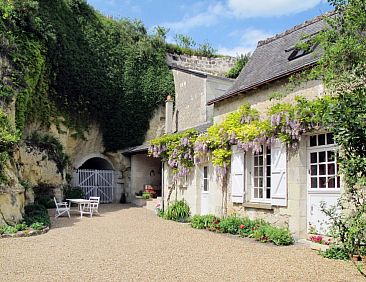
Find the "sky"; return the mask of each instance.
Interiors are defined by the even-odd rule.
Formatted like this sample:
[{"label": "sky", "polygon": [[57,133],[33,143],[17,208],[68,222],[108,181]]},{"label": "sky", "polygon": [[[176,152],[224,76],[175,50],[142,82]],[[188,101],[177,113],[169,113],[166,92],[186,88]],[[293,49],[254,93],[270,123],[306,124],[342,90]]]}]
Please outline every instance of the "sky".
[{"label": "sky", "polygon": [[326,0],[200,0],[196,1],[192,0],[89,0],[86,1],[102,14],[116,18],[140,19],[151,33],[157,25],[170,29],[166,41],[174,43],[175,34],[182,34],[190,36],[199,44],[207,42],[211,44],[218,54],[236,56],[254,51],[258,41],[265,39],[332,9]]}]

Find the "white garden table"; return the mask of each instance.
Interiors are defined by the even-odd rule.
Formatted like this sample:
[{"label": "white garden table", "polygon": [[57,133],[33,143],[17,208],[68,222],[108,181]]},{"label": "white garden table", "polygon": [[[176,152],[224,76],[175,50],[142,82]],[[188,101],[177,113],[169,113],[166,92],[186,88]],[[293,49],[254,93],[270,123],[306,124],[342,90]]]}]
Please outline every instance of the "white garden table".
[{"label": "white garden table", "polygon": [[91,200],[81,199],[65,199],[71,203],[76,203],[78,206],[78,210],[77,210],[80,214],[81,219],[84,213],[85,214],[90,214],[91,218],[93,213],[92,209],[89,211],[85,211],[85,207],[92,202]]}]

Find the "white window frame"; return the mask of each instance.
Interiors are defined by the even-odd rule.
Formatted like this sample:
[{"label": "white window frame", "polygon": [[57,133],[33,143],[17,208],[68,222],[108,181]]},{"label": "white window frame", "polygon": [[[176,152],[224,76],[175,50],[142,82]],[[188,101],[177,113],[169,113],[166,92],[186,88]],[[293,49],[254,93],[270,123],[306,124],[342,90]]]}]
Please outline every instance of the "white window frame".
[{"label": "white window frame", "polygon": [[[317,153],[317,159],[319,152],[324,152],[333,151],[334,155],[335,161],[328,162],[327,157],[327,152],[325,158],[325,162],[320,163],[318,158],[316,164],[317,166],[317,172],[316,176],[319,181],[319,165],[324,164],[325,166],[326,174],[320,176],[328,178],[328,164],[335,164],[335,186],[338,186],[337,181],[337,177],[340,177],[338,169],[337,160],[337,156],[336,152],[337,150],[337,146],[335,142],[332,144],[328,144],[322,145],[310,146],[310,141],[313,136],[325,135],[325,140],[327,140],[327,135],[332,133],[321,133],[308,136],[307,147],[307,167],[308,191],[312,193],[325,193],[323,192],[330,193],[340,193],[342,185],[342,179],[340,178],[340,183],[339,187],[335,188],[311,188],[311,181],[312,177],[311,172],[311,153]],[[325,185],[328,186],[328,180]],[[317,184],[319,187],[319,182]],[[318,141],[318,136],[317,139]]]},{"label": "white window frame", "polygon": [[[203,166],[202,171],[202,193],[209,193],[209,166]],[[206,188],[207,188],[205,191],[205,182],[206,184]],[[205,174],[205,168],[206,170],[206,177]]]},{"label": "white window frame", "polygon": [[[261,167],[257,165],[255,165],[255,159],[258,154],[254,153],[252,156],[252,181],[251,198],[251,202],[266,203],[271,203],[271,186],[269,186],[269,192],[270,196],[268,199],[267,197],[257,198],[255,196],[255,189],[258,189],[258,196],[259,194],[259,189],[263,189],[263,196],[266,196],[267,190],[267,178],[271,179],[271,162],[268,163],[267,160],[269,153],[268,155],[268,150],[271,150],[271,148],[267,148],[267,146],[262,146],[262,152],[259,154],[263,156],[263,165],[262,163],[263,171],[262,177],[263,181],[263,186],[261,187],[256,187],[255,183],[256,174],[255,176],[255,171],[256,167]],[[267,171],[269,168],[270,172],[267,176]],[[259,178],[258,178],[258,184],[259,182]],[[259,175],[256,177],[260,177]]]}]

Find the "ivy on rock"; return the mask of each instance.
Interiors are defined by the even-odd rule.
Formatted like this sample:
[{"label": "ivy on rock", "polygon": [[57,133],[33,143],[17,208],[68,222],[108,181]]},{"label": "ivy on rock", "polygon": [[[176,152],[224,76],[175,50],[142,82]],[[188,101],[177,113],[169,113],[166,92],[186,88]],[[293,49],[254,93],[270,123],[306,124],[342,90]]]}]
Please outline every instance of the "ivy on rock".
[{"label": "ivy on rock", "polygon": [[162,102],[166,96],[174,93],[173,77],[166,63],[166,45],[164,35],[160,33],[148,34],[142,23],[138,21],[116,20],[105,17],[97,12],[83,0],[5,0],[0,5],[1,48],[5,53],[12,68],[12,73],[7,80],[1,79],[0,96],[11,98],[16,96],[16,122],[18,129],[23,130],[27,123],[37,121],[48,127],[59,116],[65,116],[66,125],[78,130],[86,128],[90,121],[96,121],[101,125],[106,150],[116,150],[128,146],[139,144],[143,141],[153,110]]}]

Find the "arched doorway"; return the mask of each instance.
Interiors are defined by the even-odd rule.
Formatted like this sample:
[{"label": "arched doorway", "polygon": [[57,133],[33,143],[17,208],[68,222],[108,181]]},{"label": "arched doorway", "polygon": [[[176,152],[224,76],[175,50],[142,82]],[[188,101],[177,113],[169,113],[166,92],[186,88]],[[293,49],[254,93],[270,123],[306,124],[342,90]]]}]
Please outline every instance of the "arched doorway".
[{"label": "arched doorway", "polygon": [[113,202],[114,176],[114,169],[112,164],[104,155],[95,154],[84,158],[77,164],[77,168],[74,172],[73,178],[73,182],[74,186],[80,187],[84,192],[85,198],[89,198],[91,196],[95,196],[100,197],[100,203],[109,203]]}]

